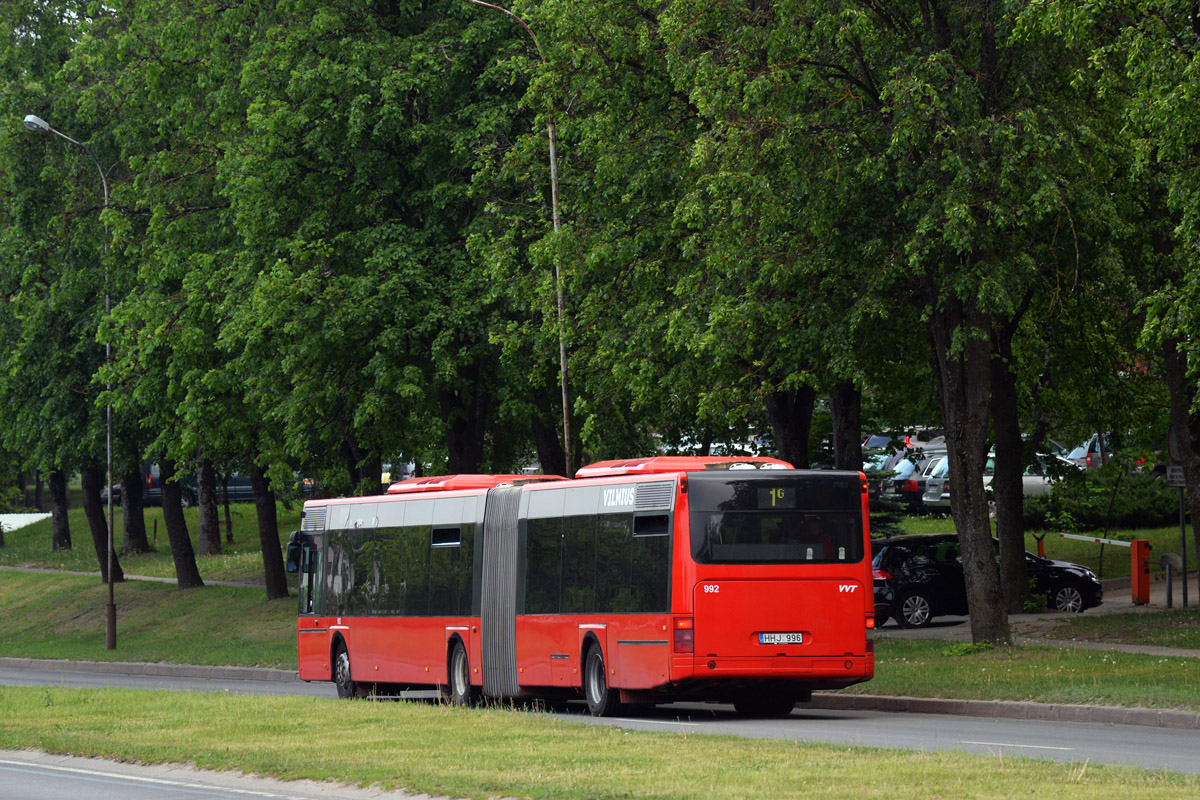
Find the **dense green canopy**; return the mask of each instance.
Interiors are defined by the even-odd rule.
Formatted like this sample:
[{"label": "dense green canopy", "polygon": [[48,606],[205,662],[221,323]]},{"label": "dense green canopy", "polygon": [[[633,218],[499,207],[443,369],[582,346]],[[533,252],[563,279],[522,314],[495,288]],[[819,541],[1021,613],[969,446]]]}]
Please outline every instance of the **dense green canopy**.
[{"label": "dense green canopy", "polygon": [[[964,536],[977,639],[1006,640],[1004,610],[1021,604],[1020,469],[1049,436],[1072,443],[1096,430],[1122,438],[1129,451],[1164,452],[1169,417],[1194,498],[1200,499],[1200,102],[1200,13],[1193,2],[853,2],[809,0],[731,4],[532,0],[507,8],[536,34],[536,42],[509,16],[459,0],[407,3],[358,0],[121,0],[103,6],[65,0],[12,0],[0,9],[7,34],[0,44],[0,449],[21,467],[73,474],[104,458],[104,404],[115,405],[120,471],[150,457],[262,475],[261,486],[288,493],[302,474],[332,492],[377,492],[381,473],[411,461],[422,471],[506,471],[663,451],[758,447],[799,464],[860,465],[863,428],[944,427],[951,454],[955,522]],[[38,114],[95,154],[113,191],[105,212],[95,168],[84,149],[23,129],[26,113]],[[1001,568],[992,560],[981,470],[994,448]],[[564,463],[558,339],[566,341],[575,462]],[[557,124],[561,230],[552,228],[547,122]],[[556,266],[567,300],[561,328],[556,307]]]}]

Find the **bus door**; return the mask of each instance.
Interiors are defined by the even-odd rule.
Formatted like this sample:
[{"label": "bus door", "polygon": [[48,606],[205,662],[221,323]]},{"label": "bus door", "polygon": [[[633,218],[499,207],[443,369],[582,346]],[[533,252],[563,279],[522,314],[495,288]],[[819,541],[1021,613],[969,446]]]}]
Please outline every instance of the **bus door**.
[{"label": "bus door", "polygon": [[299,677],[304,680],[329,680],[331,676],[330,663],[330,634],[327,620],[322,617],[324,609],[323,596],[323,576],[320,537],[298,537],[288,544],[288,571],[297,571],[299,575],[299,611],[297,625],[297,645]]}]

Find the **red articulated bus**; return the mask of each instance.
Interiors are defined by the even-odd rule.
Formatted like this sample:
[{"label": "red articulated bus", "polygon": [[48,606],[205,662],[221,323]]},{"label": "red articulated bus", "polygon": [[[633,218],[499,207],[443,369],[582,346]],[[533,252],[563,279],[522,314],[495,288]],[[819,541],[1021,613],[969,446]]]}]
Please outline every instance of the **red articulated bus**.
[{"label": "red articulated bus", "polygon": [[767,458],[658,457],[593,463],[571,480],[553,476],[465,475],[410,479],[394,485],[382,496],[308,501],[288,548],[288,569],[299,572],[298,675],[306,681],[334,681],[343,698],[436,686],[451,703],[466,704],[480,698],[584,698],[594,715],[612,715],[624,704],[650,704],[686,700],[731,702],[741,714],[783,716],[815,689],[836,689],[871,679],[874,671],[873,646],[866,632],[874,623],[866,486],[862,473],[796,470],[784,462]]}]

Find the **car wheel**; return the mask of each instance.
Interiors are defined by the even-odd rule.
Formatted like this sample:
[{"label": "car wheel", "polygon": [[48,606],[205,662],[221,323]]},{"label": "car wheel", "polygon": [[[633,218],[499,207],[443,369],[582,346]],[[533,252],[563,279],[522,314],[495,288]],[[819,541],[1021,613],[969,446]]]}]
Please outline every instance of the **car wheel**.
[{"label": "car wheel", "polygon": [[589,709],[592,715],[599,717],[616,715],[620,707],[618,692],[613,691],[607,686],[605,661],[600,645],[593,645],[589,650],[585,660],[584,681],[584,690]]},{"label": "car wheel", "polygon": [[1054,606],[1057,610],[1078,613],[1083,611],[1084,604],[1082,595],[1077,587],[1070,585],[1059,587],[1054,593],[1053,600]]},{"label": "car wheel", "polygon": [[898,623],[904,628],[922,628],[928,626],[933,617],[931,604],[928,598],[924,593],[917,591],[910,591],[902,596],[898,604],[897,612],[895,616]]},{"label": "car wheel", "polygon": [[796,696],[789,693],[749,692],[739,696],[734,700],[733,705],[738,714],[745,717],[770,718],[780,718],[788,716],[794,708],[796,703]]},{"label": "car wheel", "polygon": [[191,507],[194,503],[193,499],[188,493],[184,492],[185,493],[181,493],[181,508],[187,509]]},{"label": "car wheel", "polygon": [[339,641],[335,649],[333,664],[333,678],[339,698],[357,698],[357,687],[351,679],[350,662],[347,649],[344,643]]}]

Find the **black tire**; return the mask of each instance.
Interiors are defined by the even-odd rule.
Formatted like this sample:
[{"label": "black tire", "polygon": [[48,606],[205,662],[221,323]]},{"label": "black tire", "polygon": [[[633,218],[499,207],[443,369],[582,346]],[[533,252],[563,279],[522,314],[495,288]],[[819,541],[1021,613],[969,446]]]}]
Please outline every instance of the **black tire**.
[{"label": "black tire", "polygon": [[184,492],[181,495],[181,508],[188,509],[194,505],[194,501],[192,497],[188,493]]},{"label": "black tire", "polygon": [[1064,611],[1078,613],[1084,611],[1084,603],[1082,594],[1078,588],[1070,583],[1057,588],[1054,592],[1051,599],[1054,608],[1060,611]]},{"label": "black tire", "polygon": [[456,706],[466,706],[473,705],[475,701],[475,692],[470,682],[469,663],[466,650],[461,640],[456,640],[451,652],[448,663],[448,675],[447,684],[443,692],[443,696],[446,702]]},{"label": "black tire", "polygon": [[604,657],[600,645],[592,645],[585,658],[583,681],[583,687],[589,710],[593,716],[603,717],[616,715],[620,709],[619,692],[610,690],[607,684],[607,675]]},{"label": "black tire", "polygon": [[350,660],[344,642],[339,641],[335,647],[333,661],[333,680],[337,689],[338,697],[345,699],[352,699],[358,696],[357,687],[350,677]]},{"label": "black tire", "polygon": [[910,629],[924,628],[929,625],[933,618],[932,605],[927,595],[920,591],[910,591],[902,595],[897,603],[894,613],[895,619],[900,626]]},{"label": "black tire", "polygon": [[795,695],[786,693],[757,692],[744,694],[733,701],[734,708],[738,714],[745,717],[760,718],[781,718],[790,715],[795,706],[797,700]]}]

